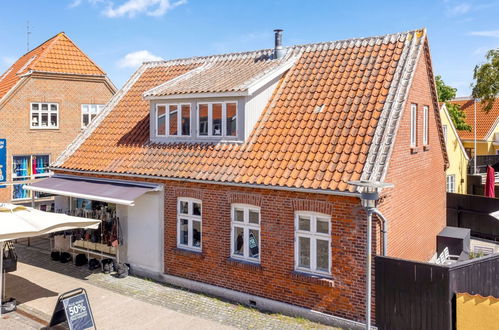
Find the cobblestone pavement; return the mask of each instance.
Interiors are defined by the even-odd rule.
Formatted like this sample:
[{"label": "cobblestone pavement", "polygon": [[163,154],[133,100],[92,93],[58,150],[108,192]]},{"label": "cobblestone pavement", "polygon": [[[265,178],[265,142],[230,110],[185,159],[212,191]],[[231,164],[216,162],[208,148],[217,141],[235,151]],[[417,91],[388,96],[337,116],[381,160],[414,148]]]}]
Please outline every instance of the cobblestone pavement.
[{"label": "cobblestone pavement", "polygon": [[234,327],[245,329],[325,329],[330,327],[301,318],[290,317],[279,314],[265,313],[254,309],[224,301],[219,299],[168,285],[132,276],[123,279],[119,279],[99,271],[90,271],[85,267],[77,267],[71,264],[64,264],[50,260],[50,256],[44,251],[18,246],[17,251],[20,262],[45,269],[85,280],[96,286],[143,301],[189,315],[200,317]]},{"label": "cobblestone pavement", "polygon": [[39,329],[45,325],[17,312],[12,312],[7,314],[6,314],[0,318],[0,329],[5,330],[16,330],[20,329],[33,330]]}]

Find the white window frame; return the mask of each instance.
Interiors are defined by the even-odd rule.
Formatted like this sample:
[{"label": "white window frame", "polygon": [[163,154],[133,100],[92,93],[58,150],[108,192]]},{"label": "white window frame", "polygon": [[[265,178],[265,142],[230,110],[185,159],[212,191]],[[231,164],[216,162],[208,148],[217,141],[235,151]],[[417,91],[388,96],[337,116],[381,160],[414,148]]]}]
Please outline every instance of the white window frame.
[{"label": "white window frame", "polygon": [[[295,254],[295,270],[301,272],[319,275],[331,276],[332,260],[331,235],[331,215],[308,211],[297,211],[295,214],[295,240],[294,244]],[[328,270],[327,272],[317,269],[317,248],[316,242],[318,239],[323,240],[327,240],[329,249],[328,250]],[[310,239],[310,268],[300,267],[299,264],[299,237],[305,237]],[[328,221],[328,234],[317,232],[317,218],[321,218]],[[310,217],[310,231],[299,230],[299,216]]]},{"label": "white window frame", "polygon": [[[239,105],[238,101],[221,101],[217,102],[198,102],[196,108],[196,113],[197,125],[196,129],[198,138],[237,138],[239,135],[239,125],[238,121],[239,111]],[[221,135],[213,135],[213,119],[212,112],[213,104],[222,104],[222,130]],[[231,103],[236,105],[236,135],[227,135],[227,103]],[[201,105],[208,105],[208,135],[200,135],[200,117],[199,113]]]},{"label": "white window frame", "polygon": [[456,189],[455,182],[455,174],[450,174],[452,175],[447,175],[446,180],[446,191],[451,193],[455,193],[455,187]]},{"label": "white window frame", "polygon": [[[50,102],[31,102],[30,105],[30,115],[29,119],[30,123],[30,129],[59,129],[60,116],[59,115],[59,105],[58,103]],[[47,114],[48,116],[48,126],[41,126],[42,109],[42,104],[47,104],[48,106]],[[53,105],[57,106],[55,111],[57,118],[57,125],[55,126],[51,126],[50,123],[50,116],[53,112],[52,113],[51,106]],[[39,126],[33,126],[33,120],[32,122],[33,114],[38,114],[38,120]],[[33,105],[34,105],[37,104],[39,108],[36,112],[33,109]]]},{"label": "white window frame", "polygon": [[[262,250],[261,245],[261,211],[260,207],[254,205],[246,204],[231,204],[231,247],[230,249],[232,258],[254,263],[260,263]],[[253,258],[249,256],[249,230],[258,230],[258,250],[259,248],[258,258]],[[236,254],[234,247],[236,238],[234,234],[235,227],[243,228],[243,236],[244,240],[243,251],[243,256]],[[249,222],[249,210],[258,212],[259,218],[258,224],[254,224]],[[244,212],[244,222],[236,221],[236,209],[242,209]]]},{"label": "white window frame", "polygon": [[[177,200],[177,248],[182,249],[190,250],[199,252],[202,251],[203,240],[202,229],[203,224],[202,221],[203,206],[201,200],[192,198],[180,197]],[[193,246],[193,221],[200,221],[200,238],[201,242],[199,247]],[[181,244],[181,219],[188,219],[188,245]],[[201,215],[193,215],[193,203],[199,203],[201,207]],[[180,208],[181,202],[188,202],[188,214],[184,214],[180,212]]]},{"label": "white window frame", "polygon": [[[28,191],[28,194],[26,198],[13,198],[14,192],[14,185],[23,185],[27,184],[32,180],[39,178],[43,178],[51,176],[53,172],[49,170],[49,171],[45,173],[41,173],[33,174],[32,163],[33,165],[33,157],[43,157],[48,156],[48,163],[50,167],[51,155],[49,154],[21,154],[17,155],[13,155],[11,163],[12,183],[13,182],[12,186],[11,199],[14,200],[25,200],[30,198],[33,193],[32,191]],[[28,175],[24,176],[16,176],[14,169],[14,159],[17,157],[27,157],[29,162],[28,169],[31,169],[31,173],[28,172]],[[19,179],[21,180],[14,180]]]},{"label": "white window frame", "polygon": [[[154,116],[155,124],[155,133],[156,137],[188,137],[192,136],[193,122],[192,117],[193,119],[192,112],[192,103],[162,103],[160,104],[156,104],[155,111],[155,118]],[[177,106],[177,132],[180,134],[174,135],[170,135],[169,129],[170,127],[169,122],[170,116],[169,107],[172,106]],[[189,126],[190,130],[188,135],[182,135],[182,122],[181,124],[182,117],[182,106],[186,106],[185,105],[189,106],[189,111],[190,115],[189,120]],[[158,134],[158,107],[164,106],[166,111],[165,112],[165,134],[163,135]]]},{"label": "white window frame", "polygon": [[429,129],[429,107],[427,106],[423,106],[423,144],[424,146],[428,145]]},{"label": "white window frame", "polygon": [[448,130],[448,126],[446,125],[442,125],[442,127],[444,139],[445,144],[447,144],[447,138]]},{"label": "white window frame", "polygon": [[411,104],[410,119],[410,146],[412,147],[416,147],[417,141],[417,105],[415,104]]},{"label": "white window frame", "polygon": [[[96,116],[101,112],[105,105],[103,104],[81,104],[81,128],[84,129],[88,127],[92,122],[93,121],[91,117],[92,114],[90,109],[91,109],[92,105],[96,107],[96,111],[95,116]],[[84,116],[84,108],[85,106],[88,112],[89,120],[87,125],[85,125],[83,120]]]}]

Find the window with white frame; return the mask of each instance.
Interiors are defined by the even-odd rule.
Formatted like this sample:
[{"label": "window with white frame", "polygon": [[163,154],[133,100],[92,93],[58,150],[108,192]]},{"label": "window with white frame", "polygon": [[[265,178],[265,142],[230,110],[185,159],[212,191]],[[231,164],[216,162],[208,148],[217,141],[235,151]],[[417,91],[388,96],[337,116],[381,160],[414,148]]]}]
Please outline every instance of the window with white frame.
[{"label": "window with white frame", "polygon": [[198,136],[215,137],[219,136],[222,137],[233,137],[237,136],[237,102],[221,102],[217,103],[198,103]]},{"label": "window with white frame", "polygon": [[423,145],[428,145],[429,125],[428,127],[429,121],[429,108],[428,106],[424,106],[423,109]]},{"label": "window with white frame", "polygon": [[158,104],[156,107],[156,136],[190,136],[191,132],[191,108],[190,104]]},{"label": "window with white frame", "polygon": [[410,134],[410,146],[412,147],[416,147],[417,131],[417,105],[415,104],[411,104],[411,109]]},{"label": "window with white frame", "polygon": [[[22,188],[29,180],[44,178],[50,176],[49,163],[49,155],[22,155],[18,156],[13,156],[12,161],[12,178],[14,182],[12,190],[12,200],[27,199],[31,197],[31,192]],[[34,197],[43,197],[39,192]]]},{"label": "window with white frame", "polygon": [[99,104],[82,104],[81,107],[81,128],[85,128],[93,121],[97,114],[101,111],[104,106],[105,105]]},{"label": "window with white frame", "polygon": [[35,129],[57,129],[59,126],[59,105],[56,103],[30,103],[31,111],[30,109],[31,115],[30,128]]},{"label": "window with white frame", "polygon": [[202,204],[200,200],[189,198],[178,198],[177,223],[177,247],[182,248],[200,251],[202,246]]},{"label": "window with white frame", "polygon": [[331,272],[331,220],[330,216],[323,214],[311,212],[295,212],[295,269],[299,271],[329,275]]},{"label": "window with white frame", "polygon": [[442,127],[443,131],[444,142],[447,143],[448,125],[447,127],[447,125],[443,125]]},{"label": "window with white frame", "polygon": [[454,193],[455,191],[455,175],[453,174],[451,175],[447,175],[446,180],[446,188],[447,192]]},{"label": "window with white frame", "polygon": [[259,262],[260,258],[260,208],[252,205],[236,204],[232,204],[231,229],[231,256],[236,258],[254,262]]}]

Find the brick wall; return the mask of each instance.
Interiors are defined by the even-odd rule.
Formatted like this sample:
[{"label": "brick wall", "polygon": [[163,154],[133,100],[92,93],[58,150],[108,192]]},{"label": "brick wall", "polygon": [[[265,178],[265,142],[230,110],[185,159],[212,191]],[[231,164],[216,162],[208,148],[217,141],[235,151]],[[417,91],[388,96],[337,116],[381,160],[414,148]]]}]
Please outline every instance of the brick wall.
[{"label": "brick wall", "polygon": [[[386,197],[380,208],[388,220],[388,255],[396,257],[422,261],[428,261],[435,252],[436,248],[436,236],[446,224],[445,174],[443,154],[440,145],[437,120],[438,110],[434,109],[431,92],[431,78],[428,74],[428,58],[424,50],[419,59],[407,102],[404,111],[385,181],[394,184],[394,188],[386,189]],[[411,154],[410,141],[410,107],[413,103],[417,104],[417,149]],[[429,151],[423,148],[423,105],[429,106]]]},{"label": "brick wall", "polygon": [[[58,79],[31,78],[31,76],[22,87],[16,91],[0,109],[0,113],[2,120],[0,127],[0,138],[7,138],[7,182],[12,181],[12,156],[17,155],[49,154],[51,163],[69,145],[81,130],[81,104],[92,103],[106,104],[114,93],[101,81],[89,81]],[[59,103],[59,129],[30,129],[30,102],[52,102]],[[0,202],[11,201],[12,189],[11,185],[0,189]]]}]

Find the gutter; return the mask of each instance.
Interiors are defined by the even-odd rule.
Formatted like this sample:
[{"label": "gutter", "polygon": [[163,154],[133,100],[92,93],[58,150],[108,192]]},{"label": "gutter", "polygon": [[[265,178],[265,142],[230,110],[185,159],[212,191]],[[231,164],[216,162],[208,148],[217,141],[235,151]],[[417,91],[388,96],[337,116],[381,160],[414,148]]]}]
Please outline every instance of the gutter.
[{"label": "gutter", "polygon": [[194,179],[187,179],[177,178],[146,175],[122,173],[76,170],[54,167],[49,167],[50,170],[82,174],[99,175],[120,176],[132,178],[150,179],[167,180],[179,182],[201,183],[246,188],[251,188],[275,190],[291,191],[294,192],[311,193],[329,195],[343,196],[350,197],[355,197],[360,198],[360,193],[354,192],[346,192],[331,190],[310,189],[304,188],[297,188],[277,186],[272,186],[256,184],[248,184],[228,182],[223,182]]}]

